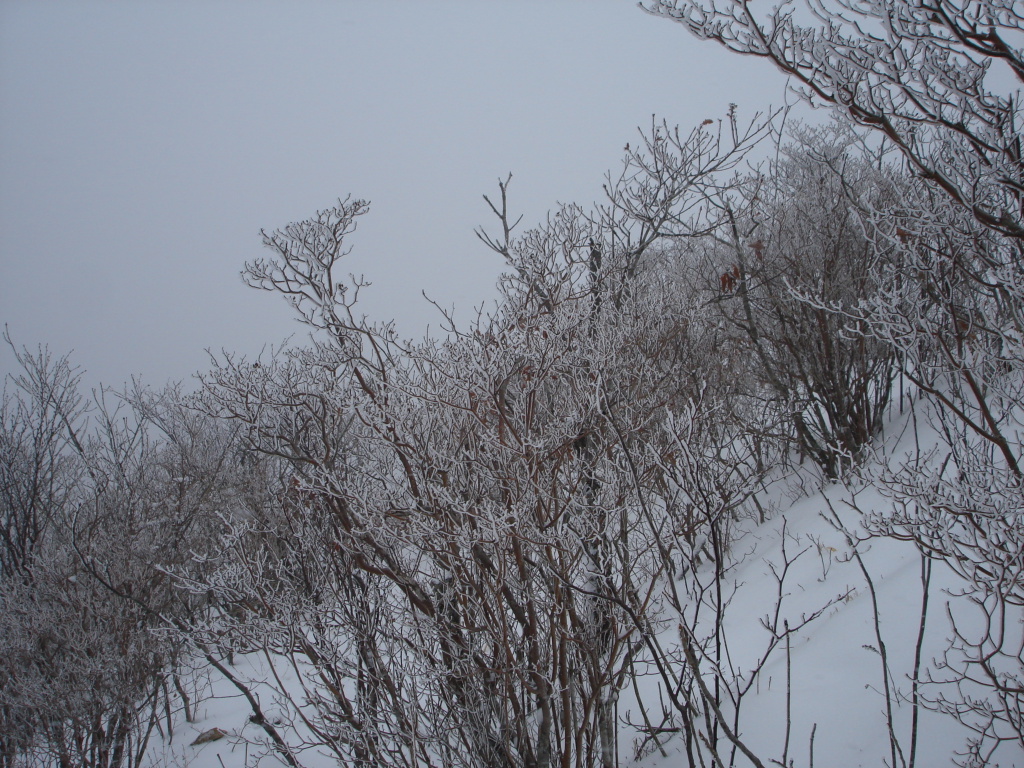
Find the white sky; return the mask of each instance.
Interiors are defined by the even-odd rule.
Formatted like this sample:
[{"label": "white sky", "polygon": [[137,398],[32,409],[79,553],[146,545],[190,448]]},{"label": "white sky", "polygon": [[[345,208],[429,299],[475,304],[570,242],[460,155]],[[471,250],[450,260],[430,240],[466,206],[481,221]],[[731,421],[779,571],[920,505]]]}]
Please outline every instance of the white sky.
[{"label": "white sky", "polygon": [[[136,373],[152,385],[205,368],[207,347],[251,353],[302,330],[280,298],[245,288],[237,274],[246,260],[263,255],[258,233],[310,215],[350,193],[374,203],[355,236],[351,269],[374,282],[364,307],[372,317],[396,317],[402,335],[419,336],[438,316],[420,296],[422,289],[467,321],[473,306],[491,297],[500,264],[473,236],[474,226],[490,223],[481,195],[495,192],[497,177],[513,172],[512,205],[533,225],[559,201],[594,201],[606,170],[618,166],[623,147],[654,114],[686,127],[723,114],[734,101],[745,115],[785,101],[785,80],[765,63],[739,58],[691,38],[682,27],[644,14],[632,0],[294,1],[242,0],[0,0],[0,318],[19,345],[47,344],[88,370],[87,382],[120,383]],[[12,370],[12,356],[0,349],[0,373]]]}]

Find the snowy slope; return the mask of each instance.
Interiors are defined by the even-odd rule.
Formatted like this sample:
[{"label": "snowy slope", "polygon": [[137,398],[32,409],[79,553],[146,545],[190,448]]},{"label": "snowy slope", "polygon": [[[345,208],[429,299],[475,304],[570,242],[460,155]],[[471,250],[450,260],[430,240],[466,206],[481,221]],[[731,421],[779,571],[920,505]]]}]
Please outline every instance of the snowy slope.
[{"label": "snowy slope", "polygon": [[[796,499],[793,480],[776,483],[764,502],[781,510],[764,525],[750,524],[731,550],[738,563],[728,577],[735,590],[724,620],[732,669],[752,685],[740,708],[738,737],[767,765],[817,766],[880,766],[892,764],[882,663],[871,588],[840,525],[856,538],[862,535],[861,514],[886,508],[889,502],[875,485],[833,485]],[[921,558],[912,544],[874,538],[856,545],[878,600],[878,628],[889,661],[893,708],[893,734],[905,759],[909,759],[912,741],[911,683],[922,604]],[[210,697],[201,703],[195,723],[177,722],[172,741],[155,736],[150,753],[153,765],[236,768],[285,765],[267,746],[263,732],[249,721],[248,703],[229,682],[210,670]],[[950,717],[923,707],[919,713],[916,766],[948,766],[970,734]],[[956,577],[938,563],[933,572],[921,660],[924,669],[941,657],[951,635],[946,605],[955,603]],[[658,746],[625,724],[620,728],[620,764],[664,768],[687,765],[681,735],[661,733]],[[884,462],[894,466],[921,448],[926,450],[937,442],[925,426],[914,435],[905,417],[889,425],[890,438],[879,446],[875,467]],[[790,638],[789,663],[785,644],[778,644],[755,678],[751,675],[772,639],[767,628],[779,593],[783,597],[778,621],[794,626],[824,608],[823,613]],[[654,675],[641,678],[638,689],[652,723],[660,724],[664,694],[661,678]],[[270,679],[268,660],[251,655],[236,657],[233,673],[249,681]],[[288,711],[267,684],[256,688],[263,709],[287,729]],[[621,693],[618,708],[621,723],[641,723],[640,706],[631,686]],[[995,757],[1000,766],[1024,766],[1024,757],[1007,744]],[[307,749],[299,758],[309,768],[336,765],[330,758]],[[196,736],[214,727],[228,734],[218,741],[192,746]],[[677,623],[669,620],[660,640],[671,646]],[[295,685],[294,673],[281,664],[278,671],[285,685]],[[922,696],[934,699],[940,687],[922,686]],[[731,748],[725,742],[719,748],[726,760]]]}]

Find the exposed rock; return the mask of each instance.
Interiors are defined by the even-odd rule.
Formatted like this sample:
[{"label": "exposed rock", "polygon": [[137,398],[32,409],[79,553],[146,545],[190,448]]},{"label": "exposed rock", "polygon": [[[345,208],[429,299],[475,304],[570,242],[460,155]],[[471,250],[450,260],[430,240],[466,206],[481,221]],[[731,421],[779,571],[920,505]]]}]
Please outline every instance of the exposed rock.
[{"label": "exposed rock", "polygon": [[226,736],[228,734],[221,729],[214,727],[202,733],[192,742],[192,746],[200,745],[219,740]]}]

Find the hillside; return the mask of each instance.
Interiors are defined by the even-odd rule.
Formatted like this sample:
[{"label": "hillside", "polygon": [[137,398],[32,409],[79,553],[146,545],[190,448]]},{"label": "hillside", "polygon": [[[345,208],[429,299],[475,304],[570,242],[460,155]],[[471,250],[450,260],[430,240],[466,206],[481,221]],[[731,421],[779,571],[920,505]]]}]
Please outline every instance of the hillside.
[{"label": "hillside", "polygon": [[782,113],[744,115],[736,105],[687,129],[656,118],[628,143],[593,204],[560,203],[531,228],[517,215],[510,173],[484,198],[491,220],[475,230],[482,251],[502,267],[494,302],[463,321],[439,305],[440,332],[409,340],[360,302],[369,284],[349,259],[370,202],[352,195],[262,234],[263,253],[243,265],[243,282],[287,305],[306,333],[252,356],[221,349],[191,384],[86,391],[71,358],[9,344],[18,364],[0,403],[0,757],[3,768],[142,768],[147,764],[385,768],[618,768],[628,762],[691,768],[1024,766],[1024,157],[1019,136],[1021,96],[994,73],[1024,78],[1021,10],[1004,3],[814,3],[809,12],[711,0],[648,0],[644,10],[783,70],[805,100],[831,108],[833,122],[807,126]]},{"label": "hillside", "polygon": [[[731,549],[727,582],[728,606],[724,621],[728,663],[740,687],[749,687],[740,707],[739,737],[767,766],[780,763],[785,752],[795,766],[882,766],[892,761],[879,632],[885,647],[891,688],[892,730],[903,756],[921,766],[952,765],[973,733],[936,709],[935,700],[957,696],[949,687],[936,683],[922,686],[916,726],[911,698],[915,662],[922,665],[918,678],[942,679],[948,674],[938,667],[954,635],[949,615],[958,615],[960,632],[983,633],[986,625],[958,595],[962,582],[939,562],[931,573],[923,639],[918,652],[923,589],[920,554],[912,544],[867,535],[861,516],[891,509],[892,503],[878,485],[863,480],[821,485],[820,476],[799,467],[792,475],[777,478],[765,491],[761,504],[774,511],[767,522],[745,521]],[[173,738],[156,738],[149,751],[151,765],[240,768],[249,765],[285,765],[267,745],[266,736],[249,719],[252,712],[246,700],[222,675],[199,662],[205,697],[192,724],[175,717]],[[638,686],[625,688],[618,702],[619,765],[670,768],[688,764],[678,718],[667,705],[664,684],[653,665],[638,664]],[[297,693],[296,674],[283,657],[239,654],[229,669],[250,686],[279,724],[297,724],[298,733],[305,732],[291,703],[279,699],[278,685]],[[931,452],[940,443],[925,418],[911,419],[910,408],[903,417],[893,411],[871,459],[858,472],[867,478]],[[791,627],[813,619],[764,658],[773,635],[765,625],[788,622]],[[1024,752],[1011,742],[1002,746],[990,765],[1024,766]],[[326,768],[337,764],[314,749],[297,753],[307,768]],[[678,645],[670,609],[659,639],[666,648]],[[212,727],[225,731],[222,740],[194,746],[190,743]],[[870,587],[841,526],[860,542],[856,548],[871,580]],[[637,694],[658,734],[652,739],[641,714]],[[739,754],[736,766],[752,764]],[[269,663],[277,662],[276,681]]]}]

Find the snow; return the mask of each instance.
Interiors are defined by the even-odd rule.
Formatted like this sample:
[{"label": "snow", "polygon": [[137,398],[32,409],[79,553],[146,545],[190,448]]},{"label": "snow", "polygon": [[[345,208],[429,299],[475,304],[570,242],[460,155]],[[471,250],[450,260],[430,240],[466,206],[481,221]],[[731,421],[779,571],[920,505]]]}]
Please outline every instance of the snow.
[{"label": "snow", "polygon": [[[886,509],[890,503],[875,484],[832,484],[792,502],[794,479],[776,482],[762,503],[782,510],[761,526],[749,522],[731,550],[738,563],[727,579],[735,590],[724,618],[729,660],[742,679],[748,681],[772,638],[766,627],[778,593],[783,595],[779,621],[795,626],[817,611],[825,610],[790,639],[791,703],[788,762],[795,766],[881,766],[891,764],[883,674],[869,588],[840,524],[855,537],[862,537],[861,514]],[[921,560],[913,544],[874,538],[856,545],[877,594],[880,631],[889,659],[894,697],[894,735],[907,757],[911,742],[912,710],[909,701],[922,597]],[[201,702],[195,722],[175,724],[173,741],[154,736],[149,758],[152,766],[211,768],[275,767],[285,765],[269,746],[263,730],[249,721],[249,704],[229,682],[212,670],[202,671],[209,676],[209,697]],[[741,704],[738,737],[768,765],[781,762],[786,740],[787,659],[784,641],[770,654]],[[681,734],[661,734],[661,749],[649,740],[636,760],[637,749],[646,739],[625,723],[642,724],[637,696],[629,685],[619,695],[619,764],[663,768],[687,765]],[[918,766],[950,765],[969,733],[949,716],[921,708],[916,761]],[[946,608],[957,585],[956,576],[936,561],[922,657],[925,666],[940,659],[951,635]],[[893,420],[866,471],[897,467],[900,462],[937,444],[936,435],[920,423],[915,433],[907,415]],[[302,730],[290,730],[288,708],[275,694],[268,658],[253,654],[235,656],[232,673],[252,683],[264,710],[296,744]],[[655,726],[660,718],[663,683],[657,675],[641,677],[637,687]],[[337,765],[329,756],[308,749],[299,755],[302,765],[315,768]],[[996,754],[999,766],[1024,766],[1024,757],[1009,743]],[[284,661],[275,668],[285,688],[300,691],[294,670]],[[229,734],[223,740],[192,746],[196,736],[215,726]],[[671,620],[659,639],[671,645],[677,624]],[[936,686],[922,686],[922,695],[934,699]],[[749,764],[739,755],[737,765]],[[786,571],[784,551],[791,563]]]}]

